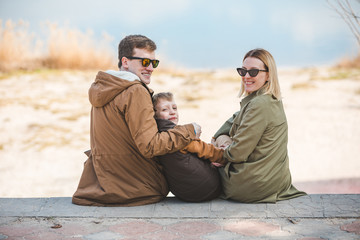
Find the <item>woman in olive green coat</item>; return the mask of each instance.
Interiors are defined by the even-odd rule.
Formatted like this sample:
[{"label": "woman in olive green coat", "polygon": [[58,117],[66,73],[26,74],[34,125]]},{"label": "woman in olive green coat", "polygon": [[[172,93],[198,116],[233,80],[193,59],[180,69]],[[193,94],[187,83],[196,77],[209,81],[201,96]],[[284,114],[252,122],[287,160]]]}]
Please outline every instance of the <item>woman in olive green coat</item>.
[{"label": "woman in olive green coat", "polygon": [[[230,119],[225,122],[219,130],[215,133],[213,143],[219,147],[225,148],[224,157],[228,162],[219,168],[224,192],[222,197],[226,199],[230,199],[242,202],[252,203],[261,202],[274,202],[304,195],[307,194],[297,190],[292,184],[291,175],[289,169],[289,160],[287,151],[288,131],[287,122],[283,107],[275,62],[271,54],[267,51],[263,49],[255,49],[248,52],[243,59],[243,66],[236,69],[242,78],[240,94],[238,95],[242,98],[240,111],[235,113]],[[231,142],[228,146],[221,144],[226,136],[230,136]]]}]

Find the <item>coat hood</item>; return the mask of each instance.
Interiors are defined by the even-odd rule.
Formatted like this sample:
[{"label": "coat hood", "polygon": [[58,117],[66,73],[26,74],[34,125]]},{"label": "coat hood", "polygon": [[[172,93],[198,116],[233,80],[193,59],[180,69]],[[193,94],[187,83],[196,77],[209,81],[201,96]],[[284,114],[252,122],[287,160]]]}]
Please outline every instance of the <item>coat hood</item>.
[{"label": "coat hood", "polygon": [[134,74],[130,72],[124,71],[110,71],[104,72],[100,71],[97,75],[95,81],[91,86],[89,90],[89,100],[91,104],[95,107],[101,107],[105,105],[115,98],[117,95],[126,89],[135,84],[142,84],[139,78]]}]

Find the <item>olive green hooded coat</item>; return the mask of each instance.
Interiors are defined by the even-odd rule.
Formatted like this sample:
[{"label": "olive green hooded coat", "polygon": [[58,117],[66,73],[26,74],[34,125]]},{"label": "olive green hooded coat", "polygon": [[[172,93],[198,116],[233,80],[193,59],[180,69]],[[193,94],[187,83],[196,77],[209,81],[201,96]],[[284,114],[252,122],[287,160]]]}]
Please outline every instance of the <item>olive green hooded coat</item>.
[{"label": "olive green hooded coat", "polygon": [[89,90],[89,99],[92,105],[90,129],[90,137],[91,149],[88,160],[84,163],[84,169],[78,187],[72,199],[73,203],[81,205],[114,206],[131,206],[148,204],[157,202],[168,196],[168,186],[159,163],[152,157],[181,150],[195,138],[194,128],[192,124],[177,126],[167,131],[159,133],[154,117],[154,112],[151,97],[152,92],[133,73],[122,71],[113,71],[111,72],[99,72]]},{"label": "olive green hooded coat", "polygon": [[288,129],[287,122],[283,107],[282,102],[267,94],[261,95],[255,92],[242,99],[240,111],[235,113],[229,120],[224,123],[214,136],[216,138],[221,135],[228,135],[232,138],[233,142],[224,152],[224,157],[228,162],[223,168],[219,168],[224,192],[222,198],[236,200],[242,202],[252,203],[257,202],[268,202],[273,203],[279,200],[284,200],[307,194],[297,190],[292,184],[291,176],[289,168],[289,160],[287,151],[288,133]]}]

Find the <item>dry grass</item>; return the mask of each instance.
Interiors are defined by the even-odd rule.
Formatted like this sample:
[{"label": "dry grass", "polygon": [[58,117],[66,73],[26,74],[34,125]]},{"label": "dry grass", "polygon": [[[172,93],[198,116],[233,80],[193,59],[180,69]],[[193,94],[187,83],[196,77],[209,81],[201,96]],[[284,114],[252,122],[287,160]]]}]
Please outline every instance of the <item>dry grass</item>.
[{"label": "dry grass", "polygon": [[360,95],[360,89],[359,87],[356,91],[355,89],[355,93],[356,95]]},{"label": "dry grass", "polygon": [[309,75],[309,79],[310,81],[315,80],[331,80],[329,81],[336,80],[343,80],[347,79],[356,80],[360,80],[360,68],[359,68],[333,66],[331,67],[317,68],[303,69],[303,71],[308,73]]},{"label": "dry grass", "polygon": [[356,57],[352,58],[345,58],[339,61],[339,62],[336,66],[336,67],[341,68],[348,69],[352,69],[356,68],[359,69],[360,67],[360,52]]},{"label": "dry grass", "polygon": [[3,25],[2,19],[0,22],[0,71],[7,71],[15,69],[22,69],[29,65],[33,57],[34,61],[37,58],[36,53],[36,49],[31,50],[33,46],[34,37],[35,36],[28,31],[29,24],[23,21],[20,21],[16,24],[9,20]]},{"label": "dry grass", "polygon": [[186,102],[190,102],[194,103],[195,106],[196,104],[196,102],[199,101],[209,98],[206,96],[202,94],[192,92],[194,91],[192,91],[187,89],[183,89],[185,90],[177,94],[178,97],[182,99]]},{"label": "dry grass", "polygon": [[49,147],[61,147],[71,145],[73,137],[71,133],[71,129],[54,124],[29,124],[28,127],[28,131],[31,135],[23,139],[24,146],[24,150],[29,149],[36,149],[39,151],[43,150]]},{"label": "dry grass", "polygon": [[340,60],[329,72],[328,76],[322,79],[325,80],[338,80],[347,79],[360,80],[360,52],[356,57],[352,58],[345,58]]},{"label": "dry grass", "polygon": [[301,82],[299,83],[294,83],[291,87],[292,90],[300,90],[300,89],[304,90],[311,89],[316,87],[315,85],[309,82]]},{"label": "dry grass", "polygon": [[59,26],[53,23],[45,23],[46,42],[45,42],[33,33],[29,32],[29,23],[22,21],[15,23],[9,19],[4,23],[0,18],[0,72],[6,73],[16,70],[22,70],[31,71],[44,68],[59,69],[105,69],[113,67],[118,63],[115,62],[114,52],[110,46],[112,39],[109,35],[105,34],[102,37],[98,42],[91,31],[84,33],[78,30]]},{"label": "dry grass", "polygon": [[50,31],[50,34],[48,42],[48,55],[42,60],[44,67],[57,68],[80,69],[94,69],[96,68],[105,69],[111,66],[114,59],[109,47],[109,42],[111,41],[111,37],[107,35],[103,35],[103,40],[99,42],[93,41],[94,37],[91,32],[83,33],[77,30],[60,28],[55,24],[48,23],[47,25]]},{"label": "dry grass", "polygon": [[360,70],[358,69],[335,69],[329,77],[328,79],[331,80],[351,79],[356,80],[360,80]]}]

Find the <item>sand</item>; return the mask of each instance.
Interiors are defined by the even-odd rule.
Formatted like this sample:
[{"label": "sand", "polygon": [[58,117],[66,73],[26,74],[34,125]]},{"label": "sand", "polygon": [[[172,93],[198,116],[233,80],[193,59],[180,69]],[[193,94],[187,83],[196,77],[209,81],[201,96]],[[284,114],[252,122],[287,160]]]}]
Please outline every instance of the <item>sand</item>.
[{"label": "sand", "polygon": [[[89,148],[89,118],[90,106],[86,93],[96,74],[96,71],[42,71],[34,73],[10,75],[0,80],[0,197],[51,197],[72,196],[77,186],[86,156],[82,153]],[[289,145],[290,167],[294,184],[299,188],[310,193],[360,193],[360,71],[344,72],[334,71],[327,67],[318,67],[305,69],[295,68],[279,69],[279,76],[289,128]],[[202,126],[202,140],[210,142],[211,137],[224,121],[240,108],[237,96],[240,85],[240,79],[235,70],[222,69],[214,71],[161,70],[154,74],[150,86],[155,92],[170,91],[174,93],[179,107],[180,124],[196,122]]]}]

